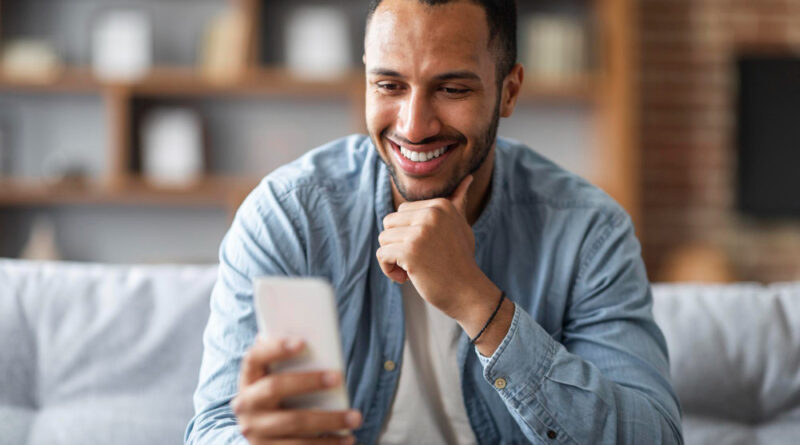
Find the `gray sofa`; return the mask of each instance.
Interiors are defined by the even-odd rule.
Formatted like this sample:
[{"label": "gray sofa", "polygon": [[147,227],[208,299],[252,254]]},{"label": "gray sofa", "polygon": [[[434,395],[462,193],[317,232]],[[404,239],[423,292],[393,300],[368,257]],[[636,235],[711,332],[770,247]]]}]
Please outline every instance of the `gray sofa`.
[{"label": "gray sofa", "polygon": [[[202,347],[201,336],[208,313],[208,299],[216,274],[215,266],[118,266],[66,263],[40,263],[0,259],[0,444],[179,444],[192,411],[191,396],[196,383]],[[800,444],[800,283],[767,286],[744,284],[724,286],[654,285],[656,319],[666,335],[671,356],[673,380],[682,402],[686,444]]]}]

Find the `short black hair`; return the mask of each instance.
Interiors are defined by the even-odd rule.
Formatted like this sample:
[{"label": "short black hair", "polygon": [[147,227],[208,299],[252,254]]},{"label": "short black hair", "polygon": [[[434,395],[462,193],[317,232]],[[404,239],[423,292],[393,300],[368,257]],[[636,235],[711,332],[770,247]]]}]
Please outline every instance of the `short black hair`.
[{"label": "short black hair", "polygon": [[[498,85],[502,85],[503,80],[511,71],[517,61],[517,8],[515,0],[468,0],[483,7],[487,17],[489,29],[489,43],[497,49],[497,78]],[[366,23],[368,27],[372,16],[382,0],[369,0]],[[450,3],[457,0],[413,0],[426,5],[433,6]]]}]

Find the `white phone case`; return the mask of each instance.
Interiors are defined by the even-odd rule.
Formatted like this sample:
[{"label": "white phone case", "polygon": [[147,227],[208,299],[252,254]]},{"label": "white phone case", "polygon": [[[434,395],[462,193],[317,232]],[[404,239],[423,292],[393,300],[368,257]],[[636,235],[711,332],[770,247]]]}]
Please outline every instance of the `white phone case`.
[{"label": "white phone case", "polygon": [[[344,367],[334,291],[325,280],[312,278],[273,277],[257,277],[254,282],[254,299],[257,322],[260,334],[269,337],[294,337],[304,339],[306,347],[304,352],[296,358],[274,364],[270,368],[270,372],[297,372],[321,370],[339,370],[344,377]],[[282,405],[287,408],[296,409],[345,410],[349,408],[348,396],[344,384],[332,389],[286,399]]]}]

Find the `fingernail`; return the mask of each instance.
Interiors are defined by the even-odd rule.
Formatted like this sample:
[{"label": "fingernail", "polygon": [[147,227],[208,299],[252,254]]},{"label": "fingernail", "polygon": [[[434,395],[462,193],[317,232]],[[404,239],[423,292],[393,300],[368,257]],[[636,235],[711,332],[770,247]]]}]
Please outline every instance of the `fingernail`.
[{"label": "fingernail", "polygon": [[340,382],[340,376],[338,372],[325,372],[322,377],[323,384],[328,387],[332,387],[338,385]]},{"label": "fingernail", "polygon": [[303,341],[302,339],[294,338],[289,338],[291,339],[286,339],[284,342],[284,346],[286,350],[292,351],[296,351],[300,350],[303,345]]},{"label": "fingernail", "polygon": [[345,417],[345,422],[348,427],[353,428],[358,427],[361,423],[362,417],[359,411],[349,411]]}]

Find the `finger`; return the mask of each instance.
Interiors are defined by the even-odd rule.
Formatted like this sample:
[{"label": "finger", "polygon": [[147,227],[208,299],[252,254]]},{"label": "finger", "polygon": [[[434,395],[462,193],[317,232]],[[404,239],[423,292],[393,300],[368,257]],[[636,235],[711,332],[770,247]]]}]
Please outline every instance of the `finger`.
[{"label": "finger", "polygon": [[453,204],[462,216],[466,216],[467,202],[467,193],[474,179],[472,175],[467,175],[461,182],[458,187],[449,199]]},{"label": "finger", "polygon": [[252,435],[259,438],[297,437],[302,435],[315,434],[334,433],[338,431],[356,429],[362,424],[362,416],[358,410],[336,411],[306,410],[282,410],[252,417],[246,425]]},{"label": "finger", "polygon": [[267,374],[268,365],[274,362],[288,359],[298,354],[302,351],[304,344],[301,339],[293,338],[265,338],[258,336],[254,344],[247,352],[242,360],[239,382],[239,390],[253,383]]},{"label": "finger", "polygon": [[441,222],[440,218],[446,215],[448,211],[452,211],[454,207],[449,201],[442,199],[435,202],[430,201],[426,206],[417,208],[406,208],[405,211],[392,213],[386,216],[383,221],[384,225],[384,230],[402,227],[429,225],[436,226]]},{"label": "finger", "polygon": [[417,226],[403,226],[385,230],[379,234],[379,242],[380,246],[384,246],[396,243],[402,243],[416,239],[422,234],[422,228]]},{"label": "finger", "polygon": [[400,211],[388,214],[383,220],[384,230],[399,227],[417,225],[423,223],[428,212],[431,212],[431,207],[436,207],[439,205],[429,202],[426,206],[414,208],[407,208],[401,212]]},{"label": "finger", "polygon": [[435,198],[433,199],[417,201],[408,201],[403,203],[398,206],[398,212],[404,212],[428,208],[432,207],[436,207],[445,208],[451,204],[449,200],[444,198]]},{"label": "finger", "polygon": [[242,390],[233,403],[233,408],[236,413],[250,413],[256,411],[277,409],[282,401],[288,397],[316,392],[336,387],[342,384],[343,379],[340,372],[335,371],[314,371],[305,372],[278,374],[272,374],[261,379]]},{"label": "finger", "polygon": [[403,250],[400,245],[395,243],[380,247],[375,253],[382,271],[387,277],[399,283],[404,283],[408,278],[407,270],[403,266]]}]

